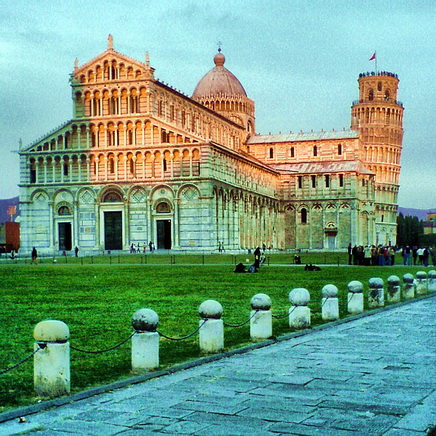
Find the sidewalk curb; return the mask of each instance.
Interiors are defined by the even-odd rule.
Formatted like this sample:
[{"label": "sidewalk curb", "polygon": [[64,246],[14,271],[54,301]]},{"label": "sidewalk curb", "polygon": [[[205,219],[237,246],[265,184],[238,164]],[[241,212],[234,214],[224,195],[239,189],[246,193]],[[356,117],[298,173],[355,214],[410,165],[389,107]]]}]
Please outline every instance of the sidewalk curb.
[{"label": "sidewalk curb", "polygon": [[362,313],[307,329],[291,333],[275,338],[255,343],[229,351],[215,354],[184,363],[162,370],[139,375],[105,385],[79,392],[71,395],[16,409],[6,412],[0,414],[0,423],[12,420],[21,417],[33,414],[53,408],[68,404],[117,389],[144,382],[156,378],[176,373],[185,370],[223,359],[231,356],[243,354],[257,349],[266,347],[274,344],[312,334],[321,331],[326,330],[364,318],[376,315],[424,300],[436,297],[436,293],[432,293],[394,304]]}]

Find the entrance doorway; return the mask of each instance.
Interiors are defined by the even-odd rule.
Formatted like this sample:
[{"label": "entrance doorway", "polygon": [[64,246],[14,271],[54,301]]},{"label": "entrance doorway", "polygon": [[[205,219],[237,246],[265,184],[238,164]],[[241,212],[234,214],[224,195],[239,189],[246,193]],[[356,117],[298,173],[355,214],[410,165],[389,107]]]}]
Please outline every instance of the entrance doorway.
[{"label": "entrance doorway", "polygon": [[104,232],[105,250],[122,250],[122,211],[117,212],[104,212]]},{"label": "entrance doorway", "polygon": [[335,242],[336,234],[327,234],[327,238],[328,248],[330,250],[334,250],[336,245]]},{"label": "entrance doorway", "polygon": [[72,228],[71,223],[60,223],[58,224],[59,246],[59,250],[64,251],[68,251],[72,249]]},{"label": "entrance doorway", "polygon": [[157,248],[160,249],[171,249],[171,220],[158,220],[156,221],[157,229]]}]

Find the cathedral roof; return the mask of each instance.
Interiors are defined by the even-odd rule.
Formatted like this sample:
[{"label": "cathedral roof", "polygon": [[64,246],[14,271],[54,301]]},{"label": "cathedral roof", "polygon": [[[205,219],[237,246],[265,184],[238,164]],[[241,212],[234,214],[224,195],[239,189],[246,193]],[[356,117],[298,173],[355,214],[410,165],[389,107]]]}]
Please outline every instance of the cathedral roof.
[{"label": "cathedral roof", "polygon": [[246,143],[251,144],[277,143],[280,142],[289,142],[312,141],[317,140],[357,138],[359,137],[359,133],[356,131],[347,129],[348,130],[312,132],[307,132],[307,133],[300,131],[299,133],[279,134],[259,135],[251,136]]},{"label": "cathedral roof", "polygon": [[234,96],[243,97],[247,97],[246,92],[240,82],[229,70],[224,67],[225,57],[220,51],[214,58],[215,67],[211,70],[200,80],[195,89],[192,98],[198,100],[204,97],[219,96],[225,96],[229,97]]},{"label": "cathedral roof", "polygon": [[374,175],[374,173],[369,170],[359,161],[333,161],[329,162],[313,162],[291,163],[283,163],[269,164],[270,167],[278,171],[302,174],[306,174],[341,172],[357,172],[361,174]]}]

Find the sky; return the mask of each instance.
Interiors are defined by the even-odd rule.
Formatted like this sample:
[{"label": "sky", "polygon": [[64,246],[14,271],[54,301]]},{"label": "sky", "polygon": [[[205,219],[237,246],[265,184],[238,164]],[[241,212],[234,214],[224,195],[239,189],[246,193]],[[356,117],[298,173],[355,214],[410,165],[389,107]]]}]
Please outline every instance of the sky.
[{"label": "sky", "polygon": [[147,50],[156,77],[190,96],[203,75],[214,67],[213,60],[220,41],[227,67],[240,81],[256,106],[256,131],[261,134],[350,128],[351,102],[358,98],[358,73],[375,70],[374,62],[368,59],[377,51],[378,69],[398,74],[400,80],[398,98],[404,105],[404,131],[399,201],[401,207],[427,209],[436,208],[436,148],[435,144],[436,104],[436,3],[432,0],[231,0],[224,2],[213,0],[92,0],[40,0],[33,2],[21,0],[1,0],[0,13],[0,198],[10,198],[19,194],[19,161],[17,151],[20,138],[25,146],[73,117],[69,79],[76,58],[83,64],[106,50],[108,33],[113,35],[115,50],[144,63]]}]

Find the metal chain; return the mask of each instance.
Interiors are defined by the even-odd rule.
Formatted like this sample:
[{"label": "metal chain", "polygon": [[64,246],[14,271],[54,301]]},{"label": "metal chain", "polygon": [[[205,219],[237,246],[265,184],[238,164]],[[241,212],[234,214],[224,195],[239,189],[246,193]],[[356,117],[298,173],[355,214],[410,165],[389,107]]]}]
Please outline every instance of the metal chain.
[{"label": "metal chain", "polygon": [[70,348],[76,351],[89,354],[99,354],[111,351],[116,349],[120,347],[130,340],[137,332],[135,330],[131,335],[120,343],[116,345],[106,349],[94,351],[92,350],[85,350],[75,347],[70,344]]},{"label": "metal chain", "polygon": [[295,306],[297,305],[293,306],[292,310],[287,313],[288,314],[282,315],[272,315],[273,318],[278,319],[283,319],[287,317],[295,310],[297,306]]},{"label": "metal chain", "polygon": [[223,322],[223,325],[226,327],[240,327],[249,323],[254,316],[260,311],[258,310],[256,310],[251,317],[247,320],[241,323],[237,324],[230,324]]},{"label": "metal chain", "polygon": [[7,373],[20,366],[28,360],[33,356],[39,351],[43,348],[38,347],[36,350],[29,355],[27,356],[19,362],[7,369],[0,371],[0,376]]},{"label": "metal chain", "polygon": [[207,321],[207,319],[206,318],[203,322],[196,330],[189,334],[185,336],[179,338],[169,337],[157,330],[157,333],[161,336],[167,339],[175,341],[183,340],[188,339],[196,334],[204,325]]}]

